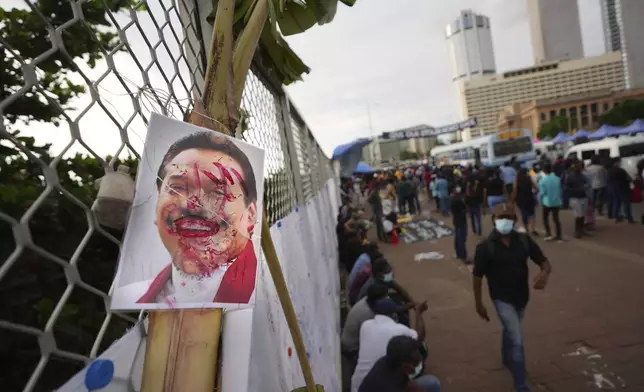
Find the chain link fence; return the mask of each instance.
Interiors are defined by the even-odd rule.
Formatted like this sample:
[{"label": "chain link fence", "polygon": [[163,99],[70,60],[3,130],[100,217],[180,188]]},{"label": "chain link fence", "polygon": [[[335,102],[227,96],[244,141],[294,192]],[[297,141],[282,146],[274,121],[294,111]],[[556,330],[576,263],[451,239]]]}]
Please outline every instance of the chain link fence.
[{"label": "chain link fence", "polygon": [[[190,108],[192,97],[201,95],[207,58],[206,13],[192,0],[156,0],[137,2],[130,0],[40,0],[36,2],[4,1],[0,15],[0,59],[3,85],[0,93],[0,301],[0,384],[5,391],[49,391],[58,387],[132,327],[141,315],[110,312],[107,303],[123,233],[100,226],[92,213],[97,179],[123,163],[132,167],[134,172],[142,150],[148,118],[153,111],[181,119]],[[248,78],[242,101],[243,139],[266,150],[264,193],[267,216],[271,224],[314,196],[332,174],[330,162],[282,90],[264,80],[261,71],[255,68]]]}]

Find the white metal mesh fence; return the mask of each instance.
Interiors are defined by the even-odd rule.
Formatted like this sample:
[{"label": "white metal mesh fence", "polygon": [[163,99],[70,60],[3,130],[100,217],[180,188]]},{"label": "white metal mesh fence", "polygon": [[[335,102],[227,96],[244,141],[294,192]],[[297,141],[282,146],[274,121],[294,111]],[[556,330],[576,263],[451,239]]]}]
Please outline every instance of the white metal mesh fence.
[{"label": "white metal mesh fence", "polygon": [[[115,270],[122,233],[99,226],[91,209],[96,194],[95,181],[122,162],[135,168],[142,148],[147,121],[152,111],[181,119],[190,107],[191,97],[201,94],[206,60],[201,28],[204,18],[193,0],[156,0],[137,2],[130,0],[45,0],[20,2],[13,0],[3,3],[0,15],[0,181],[0,358],[0,390],[51,391],[91,361],[136,322],[137,316],[109,312],[107,295]],[[246,141],[266,149],[264,197],[270,223],[287,215],[297,205],[312,197],[324,180],[332,175],[330,164],[297,113],[289,107],[283,92],[274,90],[254,71],[249,77],[243,99]]]}]

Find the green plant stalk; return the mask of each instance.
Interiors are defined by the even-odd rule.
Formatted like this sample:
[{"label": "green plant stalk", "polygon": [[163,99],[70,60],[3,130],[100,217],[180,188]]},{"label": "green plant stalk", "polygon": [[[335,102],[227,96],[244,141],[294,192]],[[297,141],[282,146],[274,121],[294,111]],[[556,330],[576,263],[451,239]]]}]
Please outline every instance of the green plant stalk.
[{"label": "green plant stalk", "polygon": [[[269,230],[269,226],[264,212],[262,223],[262,246],[273,281],[289,327],[308,392],[316,392],[316,386],[295,312]],[[246,79],[251,66],[254,54],[258,46],[261,35],[268,18],[269,10],[268,0],[258,0],[254,8],[246,26],[238,39],[233,56],[234,84],[236,109],[240,107]]]},{"label": "green plant stalk", "polygon": [[[205,80],[205,86],[202,102],[195,102],[195,108],[187,120],[195,124],[231,135],[237,124],[244,85],[265,24],[268,18],[268,0],[257,0],[247,25],[241,34],[234,51],[232,44],[235,0],[218,0]],[[212,391],[215,380],[218,342],[221,325],[221,309],[211,311],[195,310],[156,312],[150,318],[150,326],[155,332],[149,341],[144,368],[144,390],[151,391],[163,384],[163,390],[177,390],[179,380],[185,382],[195,375],[196,370],[214,375],[205,379],[190,381],[191,391]],[[296,318],[294,309],[264,214],[262,222],[262,245],[271,274],[290,329],[308,392],[324,390],[321,386],[316,387],[300,329]],[[195,342],[199,342],[200,350],[188,350]],[[180,366],[187,362],[190,366]],[[175,366],[181,369],[174,370]]]},{"label": "green plant stalk", "polygon": [[[233,28],[235,4],[235,0],[218,0],[209,53],[209,59],[206,71],[204,92],[202,98],[207,115],[219,122],[216,129],[230,135],[236,128],[238,117],[238,108],[235,104],[234,95],[232,58],[233,50]],[[227,129],[221,129],[223,125]]]},{"label": "green plant stalk", "polygon": [[268,18],[268,0],[258,0],[246,25],[237,42],[234,51],[233,58],[235,105],[236,108],[240,108],[245,82],[252,63],[253,57],[258,46],[262,31]]}]

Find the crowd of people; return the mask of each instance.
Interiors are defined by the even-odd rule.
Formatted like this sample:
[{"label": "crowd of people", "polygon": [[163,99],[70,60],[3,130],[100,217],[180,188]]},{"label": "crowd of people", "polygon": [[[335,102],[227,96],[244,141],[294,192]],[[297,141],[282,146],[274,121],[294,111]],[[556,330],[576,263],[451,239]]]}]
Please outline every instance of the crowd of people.
[{"label": "crowd of people", "polygon": [[[424,192],[433,204],[434,212],[453,219],[455,256],[473,265],[476,310],[482,319],[490,320],[482,299],[482,279],[486,278],[492,302],[503,327],[502,352],[503,364],[511,371],[517,392],[527,391],[521,322],[527,305],[529,289],[527,260],[530,259],[542,269],[534,281],[534,289],[545,289],[552,267],[533,238],[540,236],[535,225],[537,206],[541,207],[545,241],[561,242],[563,237],[559,210],[569,208],[574,216],[574,236],[581,239],[594,229],[596,213],[618,221],[635,222],[630,207],[631,198],[643,189],[644,163],[638,164],[638,175],[632,179],[622,167],[620,160],[594,157],[586,168],[582,161],[560,157],[554,161],[541,160],[529,169],[522,167],[513,159],[498,168],[471,166],[423,166],[392,170],[363,178],[359,181],[345,181],[342,186],[343,202],[338,214],[338,237],[341,264],[346,276],[346,290],[350,307],[342,332],[342,353],[351,379],[345,387],[352,392],[387,391],[440,391],[440,382],[436,377],[425,374],[424,363],[428,353],[424,340],[425,328],[422,315],[428,304],[415,301],[404,287],[395,280],[392,267],[382,254],[378,244],[367,241],[366,232],[371,224],[375,224],[379,242],[390,242],[400,228],[398,222],[401,215],[414,215],[422,212],[418,196]],[[476,248],[473,260],[469,261],[466,245],[470,225],[474,235],[483,237],[486,213],[490,211],[491,228]],[[367,204],[371,207],[371,220],[360,207]]]},{"label": "crowd of people", "polygon": [[[392,266],[384,257],[376,243],[369,242],[366,238],[367,225],[356,194],[345,187],[343,191],[343,203],[339,210],[337,229],[341,267],[345,281],[345,289],[350,307],[342,329],[341,346],[344,366],[345,390],[353,392],[408,391],[440,392],[440,381],[435,377],[424,373],[424,363],[428,353],[424,343],[425,329],[422,315],[427,309],[427,303],[415,301],[406,289],[395,280]],[[384,192],[398,192],[386,188]]]}]

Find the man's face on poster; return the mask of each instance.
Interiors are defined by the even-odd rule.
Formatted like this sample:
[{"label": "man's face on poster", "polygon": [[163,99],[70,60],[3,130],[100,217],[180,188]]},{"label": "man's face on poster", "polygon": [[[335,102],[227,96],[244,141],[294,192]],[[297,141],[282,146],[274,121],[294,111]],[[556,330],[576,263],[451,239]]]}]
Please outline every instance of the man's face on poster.
[{"label": "man's face on poster", "polygon": [[161,240],[171,256],[175,266],[186,273],[208,275],[222,265],[230,262],[239,255],[249,241],[256,222],[257,213],[256,200],[246,204],[245,199],[246,192],[245,173],[238,162],[225,153],[204,149],[189,149],[180,153],[165,166],[163,182],[160,187],[155,220]]}]

